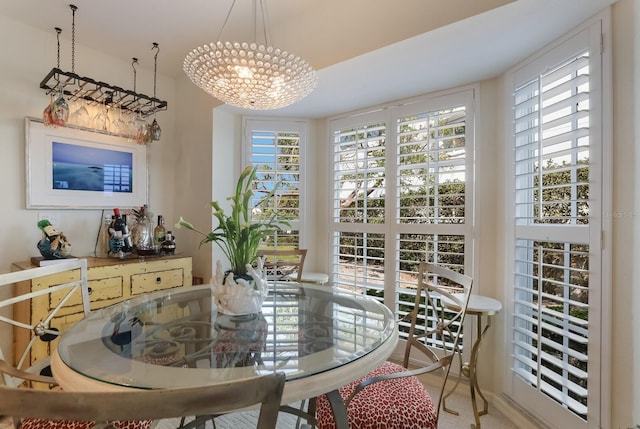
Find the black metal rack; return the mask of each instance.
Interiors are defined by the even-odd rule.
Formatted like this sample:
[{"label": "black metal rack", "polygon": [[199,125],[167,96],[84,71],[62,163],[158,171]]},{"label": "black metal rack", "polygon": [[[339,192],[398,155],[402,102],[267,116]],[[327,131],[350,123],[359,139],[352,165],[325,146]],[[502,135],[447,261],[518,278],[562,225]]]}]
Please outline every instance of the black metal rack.
[{"label": "black metal rack", "polygon": [[82,77],[72,72],[65,72],[55,67],[45,76],[39,86],[50,95],[60,94],[61,89],[70,101],[82,99],[104,105],[134,112],[142,117],[147,117],[167,109],[167,102],[160,99],[131,91],[86,77]]}]

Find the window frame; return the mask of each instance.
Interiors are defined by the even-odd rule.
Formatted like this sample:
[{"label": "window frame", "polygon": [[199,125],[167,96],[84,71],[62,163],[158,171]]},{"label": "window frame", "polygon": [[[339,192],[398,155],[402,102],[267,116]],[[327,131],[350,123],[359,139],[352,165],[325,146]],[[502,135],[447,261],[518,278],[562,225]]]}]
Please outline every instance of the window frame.
[{"label": "window frame", "polygon": [[[593,378],[599,397],[595,403],[590,395],[589,406],[593,417],[584,425],[595,428],[611,420],[611,336],[607,334],[612,326],[611,302],[612,256],[612,222],[611,217],[613,188],[612,165],[612,95],[611,23],[610,10],[607,9],[529,57],[505,73],[505,153],[513,154],[513,114],[510,108],[513,104],[514,88],[528,77],[539,73],[545,68],[540,65],[561,64],[567,57],[566,52],[581,49],[580,34],[586,32],[591,56],[598,55],[598,69],[590,83],[596,102],[589,104],[593,120],[590,124],[590,137],[598,143],[590,143],[590,165],[598,165],[599,187],[590,187],[590,202],[594,197],[598,202],[600,209],[589,214],[590,236],[589,244],[598,243],[599,266],[591,268],[593,275],[598,275],[599,301],[593,305],[600,310],[599,318],[589,318],[589,328],[598,339],[598,350],[590,349],[598,363],[597,375],[589,375],[590,390]],[[506,185],[505,210],[506,227],[504,280],[505,288],[505,367],[510,369],[505,373],[503,388],[505,393],[513,398],[514,375],[511,370],[512,360],[513,301],[514,297],[513,288],[516,234],[514,180],[515,164],[512,156],[505,156],[505,181]],[[544,413],[537,413],[539,419],[548,423],[552,421],[561,426],[550,408],[546,406]],[[572,239],[569,231],[561,236],[554,235],[553,239]],[[536,400],[536,395],[527,393],[525,401],[529,403]]]},{"label": "window frame", "polygon": [[[400,286],[399,247],[395,244],[403,233],[416,233],[413,224],[397,222],[395,202],[397,198],[397,133],[398,119],[408,116],[445,109],[455,106],[464,105],[466,126],[465,159],[465,208],[466,220],[463,225],[442,225],[440,230],[429,224],[420,225],[422,235],[455,233],[465,237],[464,261],[463,266],[464,272],[472,276],[477,269],[474,262],[477,243],[475,239],[475,151],[476,115],[479,103],[479,85],[469,85],[370,108],[365,111],[328,119],[329,169],[329,206],[327,214],[330,238],[328,254],[330,270],[333,274],[337,256],[334,253],[334,233],[338,232],[353,231],[384,234],[385,249],[393,249],[385,252],[384,272],[396,274],[392,276],[384,276],[384,303],[397,314],[396,301],[402,292]],[[385,177],[390,181],[386,188],[386,200],[394,202],[394,209],[385,206],[385,221],[383,225],[360,223],[352,230],[349,225],[335,221],[334,206],[335,149],[334,133],[341,130],[384,121],[387,130],[385,143],[387,172]],[[463,348],[465,360],[469,357],[471,336],[468,337],[468,346]],[[405,342],[402,337],[398,348]]]},{"label": "window frame", "polygon": [[298,230],[298,248],[307,248],[306,232],[305,233],[308,204],[308,183],[306,174],[307,150],[309,131],[309,121],[300,119],[276,118],[269,118],[250,116],[242,116],[242,137],[243,141],[242,150],[242,157],[243,165],[252,165],[253,151],[252,133],[255,131],[265,131],[277,133],[296,132],[299,136],[299,220],[291,222],[292,230]]}]

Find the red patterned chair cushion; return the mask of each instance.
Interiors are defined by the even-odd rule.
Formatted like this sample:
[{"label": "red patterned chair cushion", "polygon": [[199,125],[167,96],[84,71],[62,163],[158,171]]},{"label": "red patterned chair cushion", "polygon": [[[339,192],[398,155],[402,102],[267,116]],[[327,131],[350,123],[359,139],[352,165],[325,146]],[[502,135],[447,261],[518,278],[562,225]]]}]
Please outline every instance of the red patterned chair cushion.
[{"label": "red patterned chair cushion", "polygon": [[[94,422],[79,421],[55,420],[28,418],[21,421],[20,429],[90,429],[94,426]],[[150,429],[153,420],[137,421],[118,421],[112,422],[115,429]]]},{"label": "red patterned chair cushion", "polygon": [[[415,377],[408,377],[392,380],[387,380],[368,386],[353,398],[347,410],[349,428],[369,429],[417,429],[421,428],[436,429],[437,421],[436,410],[428,393],[420,381]],[[357,384],[364,379],[379,375],[407,371],[400,365],[387,361],[365,376],[339,389],[340,394],[344,400],[351,394]],[[318,429],[335,429],[335,423],[329,402],[324,394],[317,399],[317,411]]]}]

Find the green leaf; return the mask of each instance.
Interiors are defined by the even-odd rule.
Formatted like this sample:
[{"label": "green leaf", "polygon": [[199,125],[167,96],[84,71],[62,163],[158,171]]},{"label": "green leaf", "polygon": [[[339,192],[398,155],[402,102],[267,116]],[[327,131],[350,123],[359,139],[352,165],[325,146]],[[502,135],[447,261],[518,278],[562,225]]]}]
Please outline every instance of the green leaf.
[{"label": "green leaf", "polygon": [[254,196],[253,186],[257,173],[257,168],[247,166],[241,173],[236,185],[235,194],[227,198],[230,203],[231,211],[228,215],[222,209],[218,201],[209,202],[212,209],[212,215],[219,223],[210,233],[205,233],[198,230],[190,223],[181,217],[176,224],[176,228],[184,227],[205,236],[200,242],[200,246],[210,242],[215,243],[222,251],[229,260],[233,272],[237,275],[246,275],[246,264],[252,264],[257,258],[258,249],[264,238],[276,231],[282,231],[283,226],[290,227],[290,223],[285,220],[279,220],[274,212],[266,221],[252,224],[251,219],[252,209],[263,206],[269,199],[273,198],[281,182],[276,182],[272,190],[258,201],[253,208],[250,204]]}]

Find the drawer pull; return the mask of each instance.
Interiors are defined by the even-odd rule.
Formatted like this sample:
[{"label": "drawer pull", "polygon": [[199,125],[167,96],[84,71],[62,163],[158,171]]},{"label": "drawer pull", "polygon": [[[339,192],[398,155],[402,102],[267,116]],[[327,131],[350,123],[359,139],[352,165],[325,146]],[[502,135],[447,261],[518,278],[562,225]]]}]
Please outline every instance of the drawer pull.
[{"label": "drawer pull", "polygon": [[162,278],[161,277],[157,277],[156,279],[156,283],[158,284],[162,282]]},{"label": "drawer pull", "polygon": [[94,290],[90,287],[87,288],[88,294],[89,295],[91,295],[93,291]]}]

